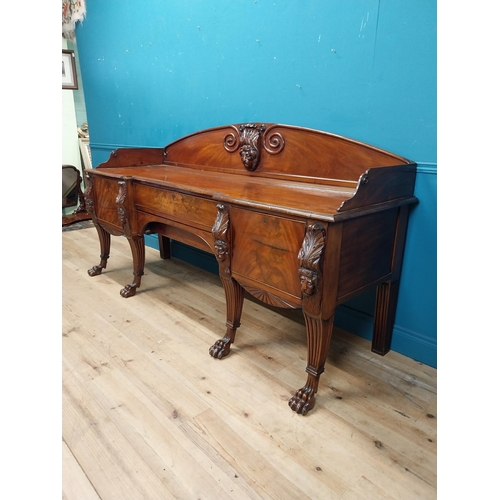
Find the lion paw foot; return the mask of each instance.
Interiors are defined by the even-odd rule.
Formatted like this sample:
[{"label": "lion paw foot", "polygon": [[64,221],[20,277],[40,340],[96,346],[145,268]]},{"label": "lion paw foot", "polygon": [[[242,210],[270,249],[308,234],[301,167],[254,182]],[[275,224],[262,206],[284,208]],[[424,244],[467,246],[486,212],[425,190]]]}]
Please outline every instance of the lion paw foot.
[{"label": "lion paw foot", "polygon": [[211,346],[209,350],[209,354],[214,358],[221,359],[229,354],[230,350],[230,346],[231,342],[223,338],[217,341]]},{"label": "lion paw foot", "polygon": [[135,295],[137,289],[137,285],[132,283],[133,284],[128,284],[120,291],[120,295],[125,298],[131,297]]},{"label": "lion paw foot", "polygon": [[305,415],[314,407],[315,403],[314,390],[307,386],[305,386],[297,391],[295,395],[289,400],[289,405],[292,410],[299,414]]},{"label": "lion paw foot", "polygon": [[94,276],[100,275],[104,267],[104,266],[99,265],[95,265],[90,269],[88,270],[88,274],[93,277]]}]

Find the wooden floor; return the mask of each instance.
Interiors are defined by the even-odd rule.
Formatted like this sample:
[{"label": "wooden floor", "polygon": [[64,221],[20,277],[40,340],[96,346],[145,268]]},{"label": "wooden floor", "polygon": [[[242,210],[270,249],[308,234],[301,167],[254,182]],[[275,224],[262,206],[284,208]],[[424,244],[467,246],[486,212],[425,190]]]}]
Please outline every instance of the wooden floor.
[{"label": "wooden floor", "polygon": [[436,498],[436,370],[393,352],[383,357],[372,354],[369,341],[336,329],[313,411],[304,418],[288,409],[287,399],[305,382],[306,350],[305,330],[300,311],[278,312],[246,299],[241,324],[230,356],[217,361],[208,354],[209,347],[225,333],[225,307],[223,290],[218,277],[173,259],[163,261],[156,250],[146,248],[146,271],[137,295],[124,300],[118,291],[132,279],[130,250],[126,238],[113,237],[109,265],[102,275],[91,279],[86,270],[99,262],[99,245],[95,228],[63,232],[63,361],[62,498],[67,500],[242,499],[333,499],[358,500]]}]

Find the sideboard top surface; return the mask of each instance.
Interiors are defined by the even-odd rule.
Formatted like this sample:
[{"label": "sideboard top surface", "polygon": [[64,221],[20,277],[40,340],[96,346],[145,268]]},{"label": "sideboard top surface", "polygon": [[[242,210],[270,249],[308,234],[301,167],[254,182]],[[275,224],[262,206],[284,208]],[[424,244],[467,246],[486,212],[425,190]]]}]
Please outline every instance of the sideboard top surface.
[{"label": "sideboard top surface", "polygon": [[[140,183],[152,183],[167,189],[184,190],[221,201],[258,208],[274,207],[279,212],[331,221],[341,212],[386,203],[414,202],[415,164],[409,160],[366,144],[333,134],[294,126],[270,124],[245,124],[240,126],[232,125],[204,130],[177,140],[163,148],[121,148],[113,152],[108,160],[93,170],[94,174],[112,177],[132,177]],[[253,163],[245,162],[245,149],[251,150]]]}]

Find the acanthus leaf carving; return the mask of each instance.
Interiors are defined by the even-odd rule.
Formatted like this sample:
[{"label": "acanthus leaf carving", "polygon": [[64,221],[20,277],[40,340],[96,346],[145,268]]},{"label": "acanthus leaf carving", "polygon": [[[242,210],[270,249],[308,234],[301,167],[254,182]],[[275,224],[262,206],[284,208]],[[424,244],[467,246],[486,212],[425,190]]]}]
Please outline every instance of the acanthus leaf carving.
[{"label": "acanthus leaf carving", "polygon": [[322,224],[318,223],[308,225],[303,243],[298,255],[299,268],[298,272],[301,285],[301,290],[303,299],[312,313],[319,314],[322,296],[318,293],[321,289],[322,271],[322,259],[326,236],[325,230]]},{"label": "acanthus leaf carving", "polygon": [[94,217],[95,215],[94,205],[93,198],[93,177],[87,173],[85,175],[87,185],[84,194],[85,204],[88,212]]},{"label": "acanthus leaf carving", "polygon": [[214,243],[215,255],[219,264],[220,270],[225,274],[230,276],[230,269],[229,254],[230,250],[229,241],[229,213],[226,205],[221,203],[216,206],[218,211],[214,225],[212,229],[212,233],[214,238]]},{"label": "acanthus leaf carving", "polygon": [[130,227],[127,210],[125,206],[128,191],[127,182],[121,179],[118,183],[118,193],[115,201],[117,205],[117,210],[118,218],[125,232],[129,233]]}]

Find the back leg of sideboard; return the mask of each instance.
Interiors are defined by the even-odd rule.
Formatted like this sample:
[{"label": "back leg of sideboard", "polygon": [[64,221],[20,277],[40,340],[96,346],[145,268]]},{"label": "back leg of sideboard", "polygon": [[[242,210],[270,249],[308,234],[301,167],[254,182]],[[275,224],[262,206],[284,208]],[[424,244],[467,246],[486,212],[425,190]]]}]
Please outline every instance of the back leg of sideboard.
[{"label": "back leg of sideboard", "polygon": [[375,309],[373,333],[372,344],[372,351],[383,356],[390,350],[394,325],[399,285],[399,281],[393,282],[389,281],[379,285],[377,288]]},{"label": "back leg of sideboard", "polygon": [[395,237],[394,238],[392,262],[391,279],[377,286],[373,331],[372,344],[372,351],[383,356],[390,350],[395,319],[396,309],[398,299],[399,283],[401,273],[403,256],[407,230],[409,214],[409,206],[405,205],[399,208]]},{"label": "back leg of sideboard", "polygon": [[110,250],[111,238],[109,233],[97,223],[94,223],[98,234],[100,245],[100,263],[94,266],[88,270],[88,274],[93,277],[93,276],[100,275],[103,269],[106,268],[108,257],[109,259]]},{"label": "back leg of sideboard", "polygon": [[169,259],[171,256],[170,242],[170,238],[167,237],[162,235],[163,234],[158,234],[158,238],[159,246],[160,257],[163,259]]},{"label": "back leg of sideboard", "polygon": [[145,244],[143,235],[137,235],[133,236],[126,236],[132,252],[133,260],[133,279],[132,283],[126,285],[120,292],[120,296],[127,298],[135,295],[136,291],[140,286],[142,275],[144,274],[145,258]]}]

